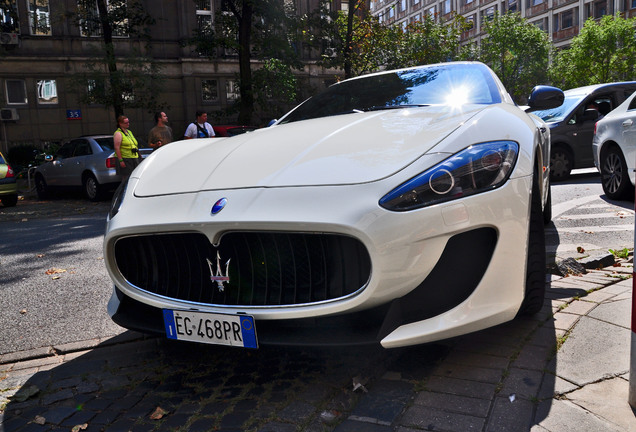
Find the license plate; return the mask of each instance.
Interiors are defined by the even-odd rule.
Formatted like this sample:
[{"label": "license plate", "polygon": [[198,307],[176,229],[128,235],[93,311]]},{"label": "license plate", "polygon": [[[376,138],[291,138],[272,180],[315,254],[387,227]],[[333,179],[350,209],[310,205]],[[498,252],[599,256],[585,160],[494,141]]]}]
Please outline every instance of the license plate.
[{"label": "license plate", "polygon": [[256,333],[253,317],[245,315],[234,315],[163,309],[163,314],[167,337],[171,339],[190,341],[211,344],[235,346],[249,348],[258,348]]}]

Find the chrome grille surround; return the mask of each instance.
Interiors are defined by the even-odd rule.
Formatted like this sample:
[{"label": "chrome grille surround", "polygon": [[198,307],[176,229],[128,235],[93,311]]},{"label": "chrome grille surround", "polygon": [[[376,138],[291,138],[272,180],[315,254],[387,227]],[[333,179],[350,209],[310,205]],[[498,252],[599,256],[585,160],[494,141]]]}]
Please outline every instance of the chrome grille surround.
[{"label": "chrome grille surround", "polygon": [[[129,284],[140,290],[165,298],[189,303],[219,307],[277,307],[311,305],[347,298],[363,290],[369,281],[371,270],[370,257],[364,245],[355,238],[339,234],[280,232],[231,232],[223,234],[218,246],[212,245],[204,234],[196,232],[181,232],[139,235],[119,238],[115,244],[115,260],[119,271]],[[217,269],[217,252],[219,257],[218,263],[223,274],[228,268],[229,281],[220,285],[210,278]]]}]

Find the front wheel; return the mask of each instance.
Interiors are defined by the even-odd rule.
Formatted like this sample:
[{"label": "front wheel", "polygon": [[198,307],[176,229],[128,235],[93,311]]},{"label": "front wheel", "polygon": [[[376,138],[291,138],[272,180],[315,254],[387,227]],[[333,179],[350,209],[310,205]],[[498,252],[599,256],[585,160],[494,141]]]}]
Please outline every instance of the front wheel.
[{"label": "front wheel", "polygon": [[101,186],[93,175],[91,173],[85,177],[84,182],[84,191],[86,198],[93,202],[98,201],[102,198],[102,190]]},{"label": "front wheel", "polygon": [[538,173],[535,172],[533,179],[531,202],[531,208],[529,225],[525,291],[525,296],[519,311],[517,315],[532,315],[537,313],[542,309],[545,295],[546,255],[545,242],[544,215],[542,209],[542,203],[539,185],[538,184]]},{"label": "front wheel", "polygon": [[566,148],[559,146],[552,148],[550,159],[550,179],[553,181],[562,181],[567,179],[570,175],[573,165],[573,159],[570,152]]},{"label": "front wheel", "polygon": [[35,176],[35,183],[36,191],[38,198],[38,199],[43,200],[49,197],[49,191],[46,182],[44,178],[41,174]]},{"label": "front wheel", "polygon": [[633,193],[633,187],[629,179],[628,168],[622,153],[618,147],[612,147],[602,153],[600,166],[601,168],[601,179],[603,190],[608,198],[617,200],[627,198],[630,193]]}]

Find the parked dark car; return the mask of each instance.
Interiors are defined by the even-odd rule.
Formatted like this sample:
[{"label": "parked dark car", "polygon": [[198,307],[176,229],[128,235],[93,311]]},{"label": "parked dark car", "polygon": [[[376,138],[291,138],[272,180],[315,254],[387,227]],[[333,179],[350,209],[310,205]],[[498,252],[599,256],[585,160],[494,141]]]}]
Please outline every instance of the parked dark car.
[{"label": "parked dark car", "polygon": [[[113,135],[95,135],[79,137],[63,144],[52,159],[48,162],[41,165],[37,168],[34,176],[37,194],[40,199],[46,198],[52,189],[67,188],[82,188],[87,199],[97,201],[103,198],[105,192],[115,189],[121,181],[121,177],[116,172],[116,157],[114,151]],[[148,155],[153,149],[139,147],[141,157]]]},{"label": "parked dark car", "polygon": [[610,112],[628,98],[636,89],[636,81],[601,84],[571,89],[564,92],[565,98],[563,105],[553,109],[538,111],[534,112],[547,123],[551,130],[552,147],[550,160],[551,180],[556,181],[564,180],[568,178],[572,169],[594,167],[592,144],[595,123]]}]

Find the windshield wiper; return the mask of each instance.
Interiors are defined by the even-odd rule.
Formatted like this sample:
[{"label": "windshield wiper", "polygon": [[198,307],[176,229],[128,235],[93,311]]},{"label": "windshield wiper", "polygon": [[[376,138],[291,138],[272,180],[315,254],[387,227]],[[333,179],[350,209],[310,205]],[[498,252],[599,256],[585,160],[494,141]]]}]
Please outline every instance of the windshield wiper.
[{"label": "windshield wiper", "polygon": [[[393,105],[375,106],[367,107],[360,110],[366,112],[372,111],[385,110],[398,109],[407,108],[426,107],[431,105],[429,104],[403,104],[399,105]],[[353,110],[356,111],[358,110]]]}]

